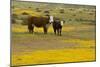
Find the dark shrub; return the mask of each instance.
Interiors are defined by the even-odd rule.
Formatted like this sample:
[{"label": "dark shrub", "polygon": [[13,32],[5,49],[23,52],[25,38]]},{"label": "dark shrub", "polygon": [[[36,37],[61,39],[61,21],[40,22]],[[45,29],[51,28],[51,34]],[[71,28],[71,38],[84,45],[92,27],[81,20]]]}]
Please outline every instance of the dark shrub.
[{"label": "dark shrub", "polygon": [[27,25],[28,23],[26,18],[24,18],[21,23],[23,25]]},{"label": "dark shrub", "polygon": [[74,11],[74,9],[72,8],[68,9],[71,11]]},{"label": "dark shrub", "polygon": [[64,9],[60,9],[60,13],[64,13]]},{"label": "dark shrub", "polygon": [[47,10],[45,10],[44,13],[51,13]]},{"label": "dark shrub", "polygon": [[17,18],[18,15],[13,13],[12,16],[13,18]]},{"label": "dark shrub", "polygon": [[72,21],[72,19],[69,19],[69,21]]},{"label": "dark shrub", "polygon": [[32,7],[27,7],[30,8]]},{"label": "dark shrub", "polygon": [[79,11],[79,13],[82,13],[82,11]]},{"label": "dark shrub", "polygon": [[93,13],[89,13],[89,15],[93,15]]},{"label": "dark shrub", "polygon": [[36,12],[40,12],[42,11],[38,8],[36,8]]},{"label": "dark shrub", "polygon": [[15,18],[11,18],[11,22],[12,24],[16,23],[16,22]]},{"label": "dark shrub", "polygon": [[10,7],[13,9],[14,9],[14,6]]},{"label": "dark shrub", "polygon": [[22,23],[20,24],[24,25],[27,25],[28,24],[27,20],[29,16],[28,15],[25,15],[21,16]]},{"label": "dark shrub", "polygon": [[23,12],[22,15],[30,15],[26,12]]},{"label": "dark shrub", "polygon": [[76,16],[76,14],[73,14],[73,16]]},{"label": "dark shrub", "polygon": [[11,17],[11,23],[16,23],[16,20],[18,16],[16,15],[18,14],[12,14]]}]

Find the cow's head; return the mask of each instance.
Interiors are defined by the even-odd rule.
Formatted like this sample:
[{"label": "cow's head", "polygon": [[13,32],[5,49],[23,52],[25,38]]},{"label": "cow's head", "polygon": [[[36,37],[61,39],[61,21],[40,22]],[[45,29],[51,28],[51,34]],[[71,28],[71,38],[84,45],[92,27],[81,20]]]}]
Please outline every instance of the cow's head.
[{"label": "cow's head", "polygon": [[51,15],[50,15],[46,14],[48,15],[44,15],[47,16],[50,24],[54,22],[54,17]]},{"label": "cow's head", "polygon": [[61,25],[62,26],[63,26],[65,22],[66,21],[62,20],[60,21]]},{"label": "cow's head", "polygon": [[44,15],[48,17],[48,19],[49,23],[46,24],[46,28],[48,28],[49,27],[52,22],[53,24],[54,19],[53,16],[46,14],[48,15]]},{"label": "cow's head", "polygon": [[54,17],[53,16],[49,16],[49,22],[50,24],[54,22]]}]

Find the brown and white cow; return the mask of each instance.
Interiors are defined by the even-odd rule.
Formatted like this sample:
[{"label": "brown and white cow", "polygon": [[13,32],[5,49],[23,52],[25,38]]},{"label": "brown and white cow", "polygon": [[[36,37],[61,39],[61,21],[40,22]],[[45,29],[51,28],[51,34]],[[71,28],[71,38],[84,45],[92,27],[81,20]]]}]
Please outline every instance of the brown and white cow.
[{"label": "brown and white cow", "polygon": [[52,21],[53,23],[53,16],[49,16],[49,15],[46,17],[42,17],[30,16],[28,19],[28,29],[30,33],[33,33],[34,31],[34,26],[39,27],[37,28],[43,27],[44,33],[44,34],[48,34],[47,33],[48,28],[51,23]]}]

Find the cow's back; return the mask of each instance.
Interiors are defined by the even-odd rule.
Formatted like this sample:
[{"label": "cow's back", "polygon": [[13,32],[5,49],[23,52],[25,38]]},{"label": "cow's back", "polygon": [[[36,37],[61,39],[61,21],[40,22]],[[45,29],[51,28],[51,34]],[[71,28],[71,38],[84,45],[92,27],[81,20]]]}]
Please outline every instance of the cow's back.
[{"label": "cow's back", "polygon": [[29,18],[29,24],[33,24],[37,27],[42,27],[47,24],[49,23],[49,19],[45,17],[37,17],[33,16]]},{"label": "cow's back", "polygon": [[60,21],[61,20],[55,20],[53,23],[53,27],[57,29],[62,28]]}]

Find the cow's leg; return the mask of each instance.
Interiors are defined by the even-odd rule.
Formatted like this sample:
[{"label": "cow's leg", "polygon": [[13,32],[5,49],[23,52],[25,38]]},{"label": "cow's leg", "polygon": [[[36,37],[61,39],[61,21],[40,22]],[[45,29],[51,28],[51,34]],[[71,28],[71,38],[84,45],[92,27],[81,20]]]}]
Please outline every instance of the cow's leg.
[{"label": "cow's leg", "polygon": [[32,25],[28,25],[29,34],[30,32],[31,34],[33,29]]},{"label": "cow's leg", "polygon": [[29,33],[33,33],[31,28],[29,31]]},{"label": "cow's leg", "polygon": [[31,33],[33,33],[33,29],[31,29]]},{"label": "cow's leg", "polygon": [[62,30],[62,25],[59,30],[60,34],[61,37],[62,33],[61,35]]},{"label": "cow's leg", "polygon": [[31,33],[31,29],[29,27],[28,29],[29,33]]},{"label": "cow's leg", "polygon": [[29,28],[29,33],[31,33],[31,30]]},{"label": "cow's leg", "polygon": [[60,35],[61,37],[62,33],[61,35],[62,29],[59,29]]},{"label": "cow's leg", "polygon": [[29,33],[33,33],[33,27],[30,27],[29,29]]},{"label": "cow's leg", "polygon": [[32,34],[34,31],[34,24],[32,24]]},{"label": "cow's leg", "polygon": [[43,27],[44,33],[45,34],[47,34],[47,30],[46,26]]},{"label": "cow's leg", "polygon": [[54,32],[55,36],[56,34],[56,28],[53,28]]},{"label": "cow's leg", "polygon": [[59,29],[57,29],[57,35],[59,35]]},{"label": "cow's leg", "polygon": [[56,29],[54,29],[55,34],[56,36]]},{"label": "cow's leg", "polygon": [[30,34],[31,31],[29,25],[28,26],[28,31]]},{"label": "cow's leg", "polygon": [[31,34],[32,33],[34,32],[34,26],[32,26]]}]

